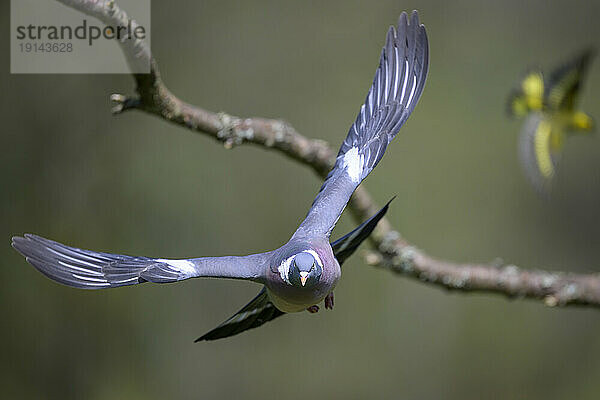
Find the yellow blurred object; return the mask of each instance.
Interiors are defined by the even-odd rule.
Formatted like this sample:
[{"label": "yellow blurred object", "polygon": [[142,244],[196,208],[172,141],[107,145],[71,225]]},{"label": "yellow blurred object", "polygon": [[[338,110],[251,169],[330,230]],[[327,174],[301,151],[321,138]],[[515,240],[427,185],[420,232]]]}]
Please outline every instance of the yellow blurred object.
[{"label": "yellow blurred object", "polygon": [[578,111],[572,114],[572,120],[571,124],[574,130],[585,131],[589,132],[593,130],[594,126],[593,119],[588,115],[580,111]]},{"label": "yellow blurred object", "polygon": [[593,119],[585,113],[574,108],[585,72],[593,54],[592,50],[588,50],[556,69],[545,79],[541,69],[533,69],[528,72],[519,84],[518,88],[512,91],[508,100],[508,111],[511,116],[526,117],[521,133],[519,144],[520,159],[526,175],[538,192],[545,195],[549,193],[551,181],[554,176],[560,153],[564,145],[566,135],[570,133],[583,132],[591,132],[594,126]]},{"label": "yellow blurred object", "polygon": [[542,74],[538,71],[532,71],[526,75],[520,86],[520,90],[513,92],[510,99],[509,105],[509,109],[512,114],[519,116],[524,116],[531,111],[538,111],[542,109],[544,97],[544,83]]}]

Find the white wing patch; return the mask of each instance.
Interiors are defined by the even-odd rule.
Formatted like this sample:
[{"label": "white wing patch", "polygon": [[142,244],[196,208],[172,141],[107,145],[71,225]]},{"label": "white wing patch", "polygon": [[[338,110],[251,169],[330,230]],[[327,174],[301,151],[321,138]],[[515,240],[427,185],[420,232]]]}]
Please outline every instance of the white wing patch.
[{"label": "white wing patch", "polygon": [[343,165],[347,173],[353,182],[359,183],[361,179],[364,161],[364,155],[360,155],[357,147],[353,147],[345,153],[343,159]]},{"label": "white wing patch", "polygon": [[184,260],[162,259],[156,259],[157,262],[165,263],[173,267],[184,275],[185,275],[185,279],[195,276],[196,270],[194,264],[190,261],[183,259]]},{"label": "white wing patch", "polygon": [[282,262],[278,267],[278,271],[280,276],[282,280],[288,284],[292,284],[289,280],[289,271],[291,264],[291,263],[295,256],[291,256],[283,261]]}]

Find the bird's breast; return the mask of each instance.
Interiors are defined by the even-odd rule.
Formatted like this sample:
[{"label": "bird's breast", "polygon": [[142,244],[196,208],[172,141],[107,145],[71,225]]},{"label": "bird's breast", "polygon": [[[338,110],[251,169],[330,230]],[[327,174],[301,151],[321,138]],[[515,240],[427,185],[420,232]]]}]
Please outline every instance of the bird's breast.
[{"label": "bird's breast", "polygon": [[285,297],[279,296],[272,291],[271,290],[267,290],[268,295],[271,301],[275,306],[278,310],[288,313],[300,312],[311,306],[317,302],[314,302],[309,305],[305,302],[292,302],[288,301]]}]

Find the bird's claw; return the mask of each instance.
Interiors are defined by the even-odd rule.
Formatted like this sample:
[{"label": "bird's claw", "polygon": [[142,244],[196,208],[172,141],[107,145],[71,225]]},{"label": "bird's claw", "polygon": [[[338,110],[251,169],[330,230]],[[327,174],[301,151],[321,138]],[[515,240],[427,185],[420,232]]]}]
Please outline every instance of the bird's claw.
[{"label": "bird's claw", "polygon": [[326,309],[333,309],[334,305],[334,296],[333,292],[331,292],[325,297],[324,302],[324,304]]},{"label": "bird's claw", "polygon": [[311,306],[306,309],[309,313],[317,313],[319,310],[319,306],[315,305]]}]

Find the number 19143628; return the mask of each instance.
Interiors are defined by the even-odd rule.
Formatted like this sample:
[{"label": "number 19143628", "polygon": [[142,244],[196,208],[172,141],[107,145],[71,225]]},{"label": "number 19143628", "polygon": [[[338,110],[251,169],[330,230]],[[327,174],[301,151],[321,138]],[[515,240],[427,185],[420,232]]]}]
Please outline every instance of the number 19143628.
[{"label": "number 19143628", "polygon": [[54,43],[50,42],[28,42],[24,43],[19,43],[21,53],[69,53],[73,51],[73,44],[69,42]]}]

